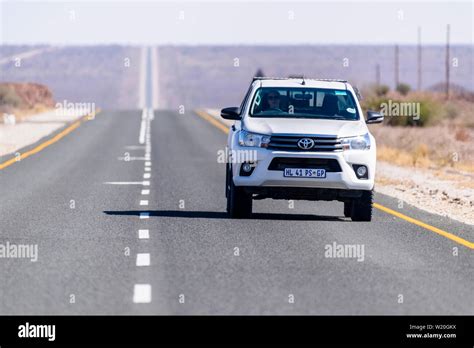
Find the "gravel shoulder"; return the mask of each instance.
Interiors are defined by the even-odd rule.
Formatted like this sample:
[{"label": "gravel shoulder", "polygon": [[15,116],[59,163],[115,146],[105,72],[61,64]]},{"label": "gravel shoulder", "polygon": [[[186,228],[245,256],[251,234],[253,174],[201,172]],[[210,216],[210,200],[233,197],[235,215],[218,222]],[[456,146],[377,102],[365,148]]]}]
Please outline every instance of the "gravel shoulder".
[{"label": "gravel shoulder", "polygon": [[83,113],[73,113],[63,114],[59,113],[54,110],[50,110],[42,113],[25,117],[19,122],[15,124],[0,124],[0,157],[3,156],[14,153],[19,150],[38,141],[59,129],[83,116]]}]

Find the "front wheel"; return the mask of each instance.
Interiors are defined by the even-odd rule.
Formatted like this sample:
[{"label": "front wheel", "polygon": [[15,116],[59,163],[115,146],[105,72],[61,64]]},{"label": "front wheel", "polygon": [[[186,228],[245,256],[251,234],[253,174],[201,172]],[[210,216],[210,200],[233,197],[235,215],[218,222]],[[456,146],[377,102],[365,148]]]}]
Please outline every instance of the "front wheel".
[{"label": "front wheel", "polygon": [[371,221],[372,217],[373,191],[363,191],[362,196],[352,201],[351,213],[351,217],[352,221]]},{"label": "front wheel", "polygon": [[235,186],[231,176],[230,181],[229,189],[227,197],[227,209],[228,213],[231,218],[247,218],[251,216],[252,212],[252,195],[246,192],[243,187]]}]

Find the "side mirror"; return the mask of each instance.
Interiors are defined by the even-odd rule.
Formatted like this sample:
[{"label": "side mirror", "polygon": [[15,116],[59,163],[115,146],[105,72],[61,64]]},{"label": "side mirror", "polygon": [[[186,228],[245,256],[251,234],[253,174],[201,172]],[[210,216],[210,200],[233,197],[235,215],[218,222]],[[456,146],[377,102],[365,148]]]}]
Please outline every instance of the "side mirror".
[{"label": "side mirror", "polygon": [[384,119],[384,115],[379,112],[375,111],[368,110],[370,111],[367,111],[367,115],[366,124],[369,124],[382,123]]},{"label": "side mirror", "polygon": [[240,108],[238,107],[228,107],[221,110],[221,117],[225,119],[232,120],[239,120],[241,119],[240,112]]}]

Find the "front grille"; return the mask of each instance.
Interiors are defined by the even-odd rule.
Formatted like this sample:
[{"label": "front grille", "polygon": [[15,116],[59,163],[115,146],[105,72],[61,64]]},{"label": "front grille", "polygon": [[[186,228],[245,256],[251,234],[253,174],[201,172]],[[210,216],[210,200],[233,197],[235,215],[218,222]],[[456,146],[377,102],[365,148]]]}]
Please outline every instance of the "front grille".
[{"label": "front grille", "polygon": [[295,158],[277,157],[273,159],[268,168],[268,170],[282,171],[286,168],[299,168],[324,169],[328,172],[341,172],[342,170],[339,163],[336,159],[312,158]]},{"label": "front grille", "polygon": [[[284,136],[276,135],[271,137],[270,142],[267,147],[270,149],[279,150],[302,151],[324,151],[328,152],[337,151],[342,151],[342,145],[340,140],[336,136],[326,137],[319,137],[291,136]],[[301,149],[297,144],[299,140],[304,138],[308,138],[314,141],[314,147],[307,149]]]}]

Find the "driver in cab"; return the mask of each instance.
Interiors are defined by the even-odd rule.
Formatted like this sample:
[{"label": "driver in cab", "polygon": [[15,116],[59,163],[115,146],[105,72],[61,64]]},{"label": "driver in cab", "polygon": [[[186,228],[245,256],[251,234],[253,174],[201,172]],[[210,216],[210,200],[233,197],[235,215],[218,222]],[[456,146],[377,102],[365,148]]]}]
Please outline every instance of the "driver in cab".
[{"label": "driver in cab", "polygon": [[278,91],[270,91],[266,96],[266,102],[264,105],[267,107],[264,107],[264,111],[273,111],[271,110],[278,111],[282,111],[280,108],[280,97],[281,97]]}]

